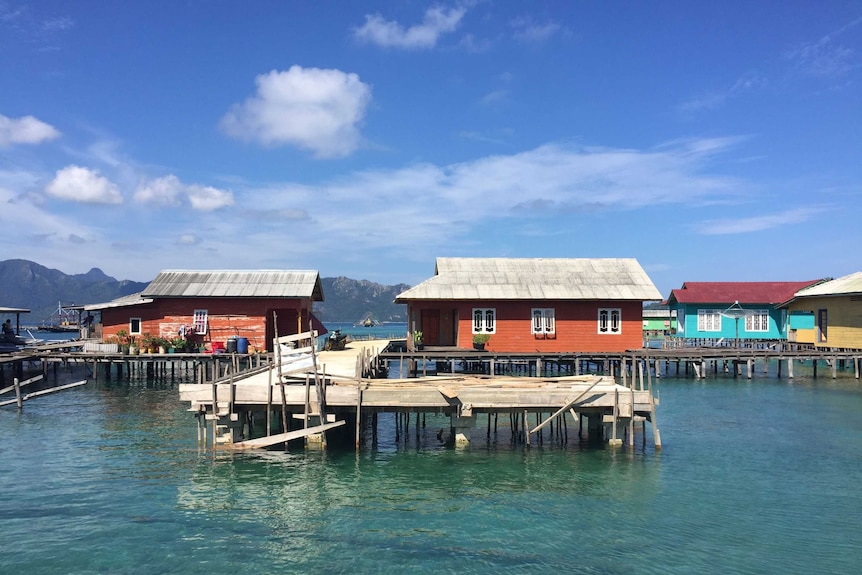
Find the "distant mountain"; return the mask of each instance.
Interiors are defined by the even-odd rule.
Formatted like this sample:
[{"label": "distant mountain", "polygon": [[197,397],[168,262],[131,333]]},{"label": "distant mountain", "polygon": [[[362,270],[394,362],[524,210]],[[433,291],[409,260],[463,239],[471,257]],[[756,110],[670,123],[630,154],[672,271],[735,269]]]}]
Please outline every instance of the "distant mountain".
[{"label": "distant mountain", "polygon": [[127,280],[117,280],[105,274],[97,267],[84,274],[68,275],[56,269],[51,269],[27,260],[13,259],[0,262],[0,307],[18,307],[30,309],[32,313],[22,316],[21,323],[27,325],[36,325],[48,319],[57,309],[59,304],[68,305],[81,305],[104,302],[143,290],[149,284]]},{"label": "distant mountain", "polygon": [[[143,290],[150,282],[135,282],[128,280],[118,280],[105,274],[101,269],[94,268],[84,274],[68,275],[58,270],[48,268],[27,260],[13,259],[0,262],[0,307],[18,307],[30,309],[32,313],[21,316],[22,325],[36,325],[50,317],[57,309],[59,303],[66,305],[82,305],[105,302]],[[396,296],[410,287],[405,284],[388,286],[364,280],[354,280],[344,277],[322,278],[325,301],[314,305],[315,314],[323,321],[345,321],[358,322],[369,316],[378,321],[406,321],[406,306],[392,303]]]},{"label": "distant mountain", "polygon": [[359,322],[369,316],[376,321],[385,321],[406,322],[406,305],[393,303],[396,296],[410,287],[408,284],[385,285],[363,280],[355,280],[343,277],[321,278],[325,301],[316,303],[314,307],[315,314],[322,321],[346,321]]}]

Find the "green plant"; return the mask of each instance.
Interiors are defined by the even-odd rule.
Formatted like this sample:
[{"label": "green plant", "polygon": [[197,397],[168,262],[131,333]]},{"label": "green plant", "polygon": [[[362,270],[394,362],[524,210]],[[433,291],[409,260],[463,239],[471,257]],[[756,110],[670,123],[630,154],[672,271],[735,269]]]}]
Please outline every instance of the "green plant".
[{"label": "green plant", "polygon": [[473,335],[473,343],[483,345],[488,342],[490,338],[490,334],[484,333],[478,333]]},{"label": "green plant", "polygon": [[116,336],[117,342],[122,345],[128,345],[130,342],[130,337],[128,333],[125,329],[121,329],[116,332]]},{"label": "green plant", "polygon": [[423,340],[423,332],[418,330],[414,330],[412,334],[414,343],[421,343]]}]

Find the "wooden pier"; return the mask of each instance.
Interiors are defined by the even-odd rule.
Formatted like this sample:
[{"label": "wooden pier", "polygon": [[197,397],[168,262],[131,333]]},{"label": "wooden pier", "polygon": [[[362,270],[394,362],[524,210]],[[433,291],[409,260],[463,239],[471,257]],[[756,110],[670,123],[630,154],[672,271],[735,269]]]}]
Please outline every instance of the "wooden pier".
[{"label": "wooden pier", "polygon": [[[570,425],[578,431],[578,438],[604,438],[612,445],[634,445],[636,433],[646,442],[646,422],[652,423],[652,436],[656,449],[661,447],[660,434],[656,424],[656,399],[652,389],[652,378],[641,370],[639,378],[630,378],[626,385],[617,384],[612,377],[599,375],[574,375],[543,377],[524,375],[515,377],[453,372],[446,375],[380,379],[367,377],[374,367],[393,360],[383,350],[388,342],[355,342],[343,351],[316,353],[317,369],[282,372],[276,362],[260,372],[212,382],[208,385],[180,384],[180,400],[189,404],[199,421],[199,440],[213,444],[243,448],[283,444],[285,435],[301,429],[307,442],[326,445],[325,435],[316,431],[321,426],[343,422],[348,433],[352,428],[356,446],[360,446],[362,429],[370,427],[374,435],[377,413],[395,413],[397,419],[408,422],[415,415],[418,427],[420,414],[443,414],[449,418],[451,439],[455,445],[468,445],[481,416],[487,424],[488,434],[501,415],[508,419],[513,438],[528,445],[546,427],[566,430]],[[269,439],[254,438],[254,421],[264,421],[263,427]],[[275,423],[281,425],[275,434],[270,431]]]}]

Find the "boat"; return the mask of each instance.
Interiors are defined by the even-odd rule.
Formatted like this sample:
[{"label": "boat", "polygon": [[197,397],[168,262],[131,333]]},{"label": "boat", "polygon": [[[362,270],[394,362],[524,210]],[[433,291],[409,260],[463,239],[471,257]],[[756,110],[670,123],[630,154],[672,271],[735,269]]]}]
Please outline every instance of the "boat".
[{"label": "boat", "polygon": [[355,324],[354,323],[354,327],[373,327],[379,325],[379,322],[373,319],[371,315],[368,315],[365,319]]},{"label": "boat", "polygon": [[38,331],[42,331],[58,333],[72,332],[76,333],[80,332],[79,312],[80,306],[64,306],[58,301],[58,308],[49,318],[41,323],[37,328]]}]

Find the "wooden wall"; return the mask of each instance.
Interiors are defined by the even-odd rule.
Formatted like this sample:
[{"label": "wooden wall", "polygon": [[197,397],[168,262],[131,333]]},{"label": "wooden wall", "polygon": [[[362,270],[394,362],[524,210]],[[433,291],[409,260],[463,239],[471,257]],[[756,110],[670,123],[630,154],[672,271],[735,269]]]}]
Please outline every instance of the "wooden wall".
[{"label": "wooden wall", "polygon": [[[643,345],[643,329],[642,302],[597,301],[575,302],[484,301],[480,303],[443,301],[439,302],[411,302],[409,317],[418,319],[422,316],[421,309],[439,309],[441,318],[456,318],[455,330],[458,334],[446,335],[447,326],[442,330],[439,345],[452,345],[447,342],[457,336],[454,345],[460,348],[472,348],[472,312],[474,307],[496,308],[496,333],[491,335],[486,350],[498,352],[620,352],[632,349],[641,349]],[[531,323],[532,309],[537,307],[554,308],[556,329],[554,335],[543,336],[531,334]],[[598,308],[621,308],[622,334],[598,334]],[[415,326],[410,324],[409,329],[428,330],[417,321]]]},{"label": "wooden wall", "polygon": [[308,329],[308,317],[311,307],[311,300],[272,298],[168,298],[156,300],[150,304],[102,309],[102,338],[114,337],[120,329],[129,331],[130,318],[141,318],[141,332],[165,338],[176,337],[181,326],[193,324],[194,309],[205,309],[208,313],[208,333],[203,336],[195,336],[195,339],[205,343],[224,342],[231,336],[248,338],[249,345],[259,351],[269,349],[274,332],[272,321],[272,311],[277,313],[279,335],[291,335]]},{"label": "wooden wall", "polygon": [[[862,300],[854,301],[852,296],[836,296],[834,297],[819,297],[803,298],[793,302],[788,307],[790,312],[808,311],[813,312],[815,325],[813,329],[807,330],[797,329],[797,343],[810,343],[819,348],[839,348],[862,349]],[[827,334],[826,341],[820,341],[819,328],[816,324],[818,310],[827,309]]]}]

